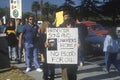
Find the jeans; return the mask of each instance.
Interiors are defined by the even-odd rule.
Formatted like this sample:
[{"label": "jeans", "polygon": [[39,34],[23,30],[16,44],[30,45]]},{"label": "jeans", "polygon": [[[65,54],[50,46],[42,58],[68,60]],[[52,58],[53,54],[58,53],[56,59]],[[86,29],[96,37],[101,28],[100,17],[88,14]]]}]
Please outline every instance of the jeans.
[{"label": "jeans", "polygon": [[108,72],[110,71],[110,67],[112,63],[120,73],[120,65],[116,59],[117,57],[117,53],[113,54],[115,53],[112,54],[105,52],[105,65]]},{"label": "jeans", "polygon": [[21,58],[22,60],[23,48],[19,49],[21,48],[18,48],[18,58],[20,62],[22,61]]},{"label": "jeans", "polygon": [[17,47],[10,46],[8,47],[9,51],[9,57],[12,61],[13,58],[14,60],[17,59]]},{"label": "jeans", "polygon": [[40,68],[40,65],[38,57],[38,48],[37,48],[33,46],[29,47],[31,46],[28,46],[28,44],[26,45],[25,43],[25,47],[26,59],[27,68],[31,68],[32,66],[32,61],[34,64],[35,68]]},{"label": "jeans", "polygon": [[[53,64],[47,64],[45,61],[43,64],[43,77],[45,80],[54,80],[55,70],[55,65]],[[48,79],[48,75],[50,78]]]}]

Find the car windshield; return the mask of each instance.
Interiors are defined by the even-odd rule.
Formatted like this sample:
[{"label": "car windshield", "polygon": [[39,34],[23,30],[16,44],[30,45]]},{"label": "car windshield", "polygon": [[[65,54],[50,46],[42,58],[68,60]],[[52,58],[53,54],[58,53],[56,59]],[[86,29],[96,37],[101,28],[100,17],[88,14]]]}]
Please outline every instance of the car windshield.
[{"label": "car windshield", "polygon": [[93,30],[105,30],[105,28],[101,25],[93,25],[92,29],[93,27]]}]

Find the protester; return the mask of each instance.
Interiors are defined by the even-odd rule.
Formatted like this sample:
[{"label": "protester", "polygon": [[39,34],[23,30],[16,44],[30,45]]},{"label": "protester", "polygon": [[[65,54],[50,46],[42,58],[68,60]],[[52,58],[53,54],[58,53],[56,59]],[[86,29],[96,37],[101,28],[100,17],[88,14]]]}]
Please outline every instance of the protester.
[{"label": "protester", "polygon": [[[17,39],[19,42],[19,37],[22,31],[23,27],[21,23],[21,20],[20,19],[16,19],[16,33]],[[23,50],[23,45],[20,49],[17,45],[18,49],[17,48],[18,52],[18,63],[21,63],[22,62],[21,58],[22,60]]]},{"label": "protester", "polygon": [[23,47],[22,46],[22,40],[24,40],[25,51],[26,57],[26,66],[27,64],[26,72],[29,72],[31,70],[32,66],[32,60],[36,69],[36,71],[41,72],[42,72],[42,68],[41,70],[40,65],[38,57],[38,36],[37,38],[38,30],[38,26],[34,24],[34,18],[31,14],[28,19],[28,23],[23,26],[23,29],[21,34],[20,35],[19,48]]},{"label": "protester", "polygon": [[[49,43],[50,45],[49,40],[47,43],[46,35],[47,37],[46,33],[46,29],[49,28],[50,28],[50,24],[49,21],[44,21],[41,25],[40,29],[39,30],[40,34],[39,32],[39,43],[40,41],[39,45],[41,56],[41,60],[43,63],[43,79],[46,80],[54,80],[55,68],[54,70],[55,66],[54,64],[48,64],[47,61],[47,53],[46,48],[49,48],[50,47]],[[50,78],[49,79],[49,77],[50,77]]]},{"label": "protester", "polygon": [[120,65],[116,59],[117,59],[117,56],[119,49],[118,45],[119,46],[118,44],[117,37],[115,30],[115,28],[110,28],[108,32],[108,34],[105,39],[104,42],[103,50],[105,53],[105,68],[103,68],[103,70],[109,73],[111,64],[113,64],[120,73]]},{"label": "protester", "polygon": [[7,25],[5,32],[7,36],[8,44],[9,52],[9,56],[11,60],[15,60],[16,62],[17,58],[17,42],[18,44],[17,38],[15,32],[15,21],[11,19],[8,23],[8,27]]},{"label": "protester", "polygon": [[84,64],[84,60],[86,55],[86,38],[88,34],[88,30],[86,26],[83,24],[82,23],[83,19],[80,15],[79,17],[79,13],[76,17],[76,27],[78,28],[79,34],[79,39],[81,43],[80,47],[79,51],[80,49],[79,54],[80,67],[81,66],[85,65]]},{"label": "protester", "polygon": [[[63,64],[61,65],[62,69],[62,80],[77,80],[77,74],[78,64]],[[75,23],[73,19],[71,18],[67,19],[66,19],[63,24],[65,24],[63,26],[67,28],[71,28],[75,26]],[[80,41],[78,44],[78,49],[80,45]]]},{"label": "protester", "polygon": [[63,23],[58,26],[60,27],[64,27],[64,21],[71,18],[71,13],[70,15],[69,11],[64,11],[63,14]]}]

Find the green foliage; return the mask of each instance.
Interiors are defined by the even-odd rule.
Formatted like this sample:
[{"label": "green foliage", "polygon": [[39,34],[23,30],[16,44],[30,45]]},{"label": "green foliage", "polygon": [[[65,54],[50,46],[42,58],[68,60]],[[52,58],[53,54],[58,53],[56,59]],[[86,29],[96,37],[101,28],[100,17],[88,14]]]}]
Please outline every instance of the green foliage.
[{"label": "green foliage", "polygon": [[53,17],[55,17],[55,13],[57,9],[57,5],[53,5],[48,3],[47,1],[46,4],[45,2],[42,10],[43,20],[50,20],[51,17],[55,18]]},{"label": "green foliage", "polygon": [[35,13],[36,18],[35,16],[36,20],[37,22],[37,13],[40,9],[40,4],[36,1],[35,0],[32,4],[32,11],[35,12]]},{"label": "green foliage", "polygon": [[32,4],[32,11],[35,12],[39,11],[40,9],[40,4],[36,1],[35,0]]},{"label": "green foliage", "polygon": [[[74,5],[76,0],[65,0],[65,4],[64,2],[62,6],[60,6],[54,5],[47,2],[42,5],[42,9],[39,14],[38,11],[40,10],[40,6],[39,2],[35,1],[33,2],[31,7],[31,11],[35,13],[36,14],[34,14],[37,20],[48,20],[52,22],[53,20],[54,22],[55,17],[55,13],[58,11],[62,10],[64,11],[68,10],[72,15],[74,17],[76,16],[76,12],[79,12],[79,15],[87,19],[102,20],[112,20],[114,24],[118,19],[119,21],[120,17],[120,4],[119,6],[120,0],[79,0],[79,2],[80,2],[78,6],[72,6]],[[10,9],[6,7],[7,8],[0,8],[0,17],[4,16],[5,15],[9,21],[10,15]],[[27,15],[32,14],[34,13],[28,12],[24,12],[23,14],[23,18]]]}]

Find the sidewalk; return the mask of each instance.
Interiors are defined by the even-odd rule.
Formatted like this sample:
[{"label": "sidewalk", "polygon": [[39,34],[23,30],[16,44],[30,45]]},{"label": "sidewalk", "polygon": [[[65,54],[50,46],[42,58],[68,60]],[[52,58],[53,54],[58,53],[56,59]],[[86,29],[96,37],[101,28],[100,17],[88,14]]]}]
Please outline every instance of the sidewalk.
[{"label": "sidewalk", "polygon": [[[120,80],[120,75],[118,75],[118,73],[114,67],[113,65],[111,68],[111,70],[109,74],[105,73],[107,72],[102,71],[102,67],[104,66],[103,56],[98,57],[89,59],[89,61],[85,61],[85,65],[82,67],[78,66],[80,67],[78,67],[77,80]],[[25,71],[26,67],[24,63],[20,64],[14,64],[21,69],[21,70],[33,78],[33,80],[42,80],[42,75],[43,75],[42,71],[41,73],[35,71],[35,70],[34,68],[31,72],[27,72],[27,73]],[[61,70],[59,66],[57,64],[57,67],[55,69],[55,74],[56,72],[55,76],[55,80],[61,80]]]}]

